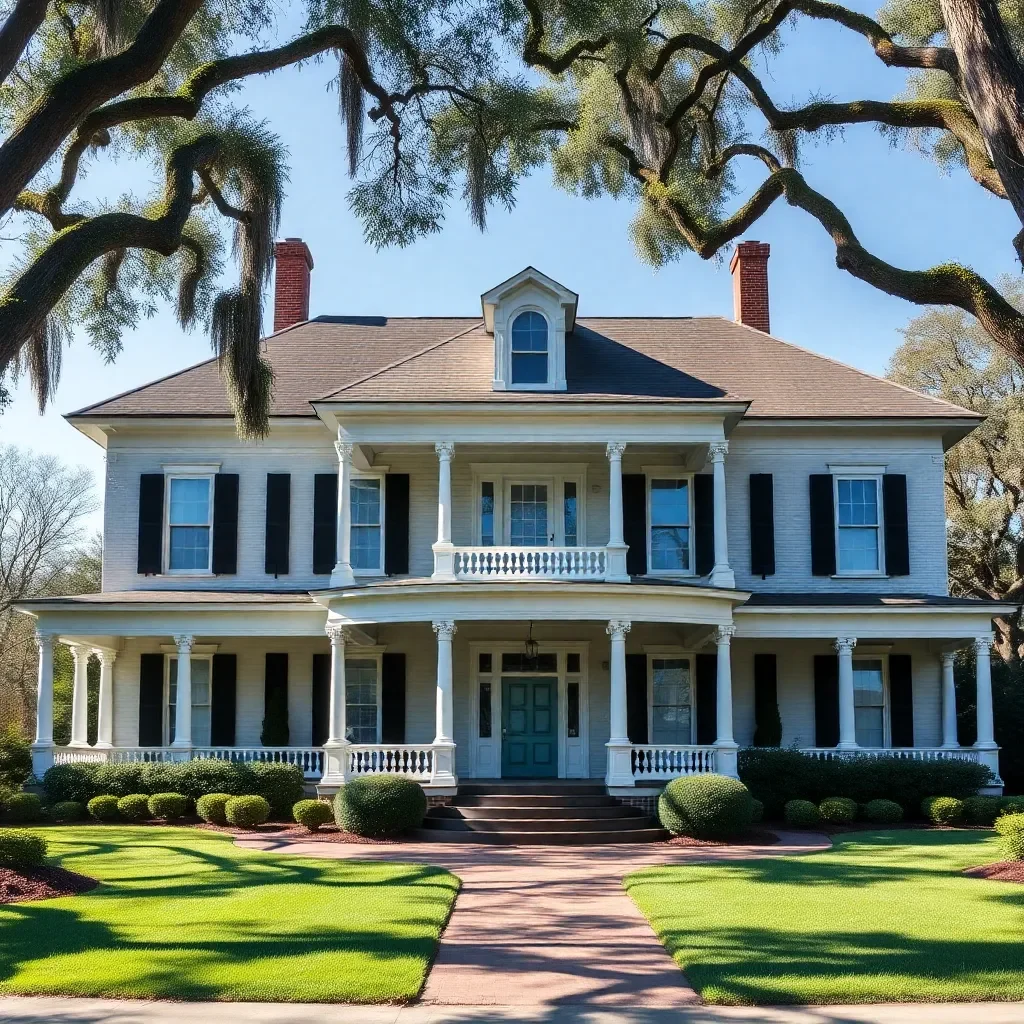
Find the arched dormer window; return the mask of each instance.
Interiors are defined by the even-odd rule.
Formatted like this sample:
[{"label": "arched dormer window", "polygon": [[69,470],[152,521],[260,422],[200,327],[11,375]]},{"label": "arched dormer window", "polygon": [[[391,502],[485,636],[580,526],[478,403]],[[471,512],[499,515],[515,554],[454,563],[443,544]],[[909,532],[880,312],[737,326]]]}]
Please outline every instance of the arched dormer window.
[{"label": "arched dormer window", "polygon": [[547,384],[549,366],[548,351],[549,337],[548,324],[543,315],[535,311],[525,311],[516,316],[511,327],[511,385],[538,384]]}]

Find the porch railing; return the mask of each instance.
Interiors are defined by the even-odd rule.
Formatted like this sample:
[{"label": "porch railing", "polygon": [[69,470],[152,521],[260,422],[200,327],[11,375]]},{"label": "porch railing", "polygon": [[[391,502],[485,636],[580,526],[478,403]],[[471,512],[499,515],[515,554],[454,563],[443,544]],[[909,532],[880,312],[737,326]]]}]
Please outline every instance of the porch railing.
[{"label": "porch railing", "polygon": [[820,760],[860,758],[871,758],[875,759],[893,757],[903,759],[934,762],[948,760],[964,760],[978,762],[978,752],[970,748],[911,748],[902,747],[898,748],[861,748],[853,750],[839,750],[835,748],[802,748],[799,752]]},{"label": "porch railing", "polygon": [[353,745],[348,748],[348,776],[353,777],[365,775],[388,774],[405,776],[423,782],[431,782],[434,772],[434,753],[430,744],[392,744],[388,745]]},{"label": "porch railing", "polygon": [[54,764],[83,762],[92,763],[116,762],[149,763],[201,759],[205,758],[240,763],[286,763],[300,766],[306,779],[320,779],[324,769],[322,748],[316,747],[194,747],[186,752],[169,747],[138,747],[84,748],[56,747],[53,752]]},{"label": "porch railing", "polygon": [[715,771],[715,748],[708,746],[680,745],[633,745],[631,755],[632,774],[637,781],[646,779],[655,780],[665,780],[692,774],[711,773]]},{"label": "porch railing", "polygon": [[490,581],[501,579],[533,579],[540,578],[601,580],[607,573],[607,553],[604,547],[506,547],[485,546],[481,547],[456,547],[454,554],[454,572],[458,579]]}]

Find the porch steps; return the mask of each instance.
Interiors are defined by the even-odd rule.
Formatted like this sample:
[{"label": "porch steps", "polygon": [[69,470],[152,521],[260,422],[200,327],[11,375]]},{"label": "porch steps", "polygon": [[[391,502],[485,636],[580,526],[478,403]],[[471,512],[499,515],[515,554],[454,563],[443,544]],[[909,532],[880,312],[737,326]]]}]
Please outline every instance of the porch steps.
[{"label": "porch steps", "polygon": [[583,783],[521,782],[523,783],[470,784],[463,786],[450,805],[430,808],[421,828],[413,836],[422,841],[457,843],[480,843],[510,845],[586,845],[655,842],[669,837],[653,818],[638,809],[626,806],[606,794],[603,786]]}]

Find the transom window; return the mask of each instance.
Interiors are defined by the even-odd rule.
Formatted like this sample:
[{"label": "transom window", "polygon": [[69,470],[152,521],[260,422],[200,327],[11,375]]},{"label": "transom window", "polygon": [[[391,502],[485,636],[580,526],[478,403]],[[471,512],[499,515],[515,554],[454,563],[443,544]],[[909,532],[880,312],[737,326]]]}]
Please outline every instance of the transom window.
[{"label": "transom window", "polygon": [[351,510],[350,559],[354,570],[383,572],[382,553],[382,528],[383,524],[381,478],[353,478],[350,486]]},{"label": "transom window", "polygon": [[[208,746],[211,741],[211,659],[193,655],[190,659],[191,665],[191,684],[192,702],[191,729],[192,743],[197,746]],[[168,743],[173,743],[175,738],[178,669],[178,657],[170,657],[168,661],[168,670],[167,701]]]},{"label": "transom window", "polygon": [[690,660],[686,658],[651,658],[651,744],[690,744],[692,740],[692,693]]},{"label": "transom window", "polygon": [[378,663],[376,659],[346,659],[345,668],[346,712],[346,738],[351,742],[359,744],[374,744],[379,742],[378,673]]},{"label": "transom window", "polygon": [[526,311],[515,317],[511,329],[511,384],[543,384],[548,382],[548,325],[544,316],[535,311]]},{"label": "transom window", "polygon": [[213,477],[209,476],[193,477],[172,477],[168,479],[167,534],[167,565],[171,572],[211,572],[212,496]]},{"label": "transom window", "polygon": [[691,572],[690,487],[688,478],[651,478],[649,484],[650,531],[650,571]]},{"label": "transom window", "polygon": [[885,682],[882,658],[856,658],[853,663],[856,740],[860,747],[885,747]]},{"label": "transom window", "polygon": [[880,573],[882,568],[880,536],[881,531],[880,487],[878,477],[836,477],[837,569],[838,573]]}]

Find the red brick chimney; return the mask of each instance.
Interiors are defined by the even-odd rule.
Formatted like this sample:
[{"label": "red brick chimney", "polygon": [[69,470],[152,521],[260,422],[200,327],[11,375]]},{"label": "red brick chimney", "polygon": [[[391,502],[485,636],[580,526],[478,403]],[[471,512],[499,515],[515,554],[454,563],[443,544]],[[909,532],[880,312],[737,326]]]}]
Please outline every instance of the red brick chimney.
[{"label": "red brick chimney", "polygon": [[753,240],[739,242],[731,259],[730,268],[733,277],[734,317],[736,321],[766,333],[770,331],[768,278],[767,267],[770,251],[770,244]]},{"label": "red brick chimney", "polygon": [[275,332],[309,319],[310,273],[314,264],[309,248],[300,238],[287,238],[275,244],[275,265],[274,328]]}]

